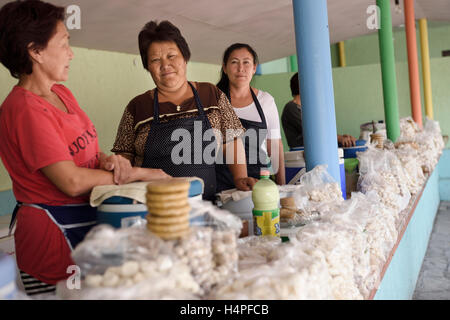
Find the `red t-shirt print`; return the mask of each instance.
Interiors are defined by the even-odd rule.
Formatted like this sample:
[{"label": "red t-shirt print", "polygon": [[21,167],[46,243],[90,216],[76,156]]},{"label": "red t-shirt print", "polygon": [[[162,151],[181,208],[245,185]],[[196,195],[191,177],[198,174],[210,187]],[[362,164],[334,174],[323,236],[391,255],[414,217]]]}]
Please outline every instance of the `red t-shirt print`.
[{"label": "red t-shirt print", "polygon": [[[87,148],[89,144],[97,142],[97,134],[96,130],[93,125],[92,128],[87,130],[80,135],[68,146],[70,155],[74,157],[81,152],[82,152]],[[88,160],[87,162],[81,163],[77,166],[88,168],[95,169],[93,168],[98,168],[98,152],[96,157]]]}]

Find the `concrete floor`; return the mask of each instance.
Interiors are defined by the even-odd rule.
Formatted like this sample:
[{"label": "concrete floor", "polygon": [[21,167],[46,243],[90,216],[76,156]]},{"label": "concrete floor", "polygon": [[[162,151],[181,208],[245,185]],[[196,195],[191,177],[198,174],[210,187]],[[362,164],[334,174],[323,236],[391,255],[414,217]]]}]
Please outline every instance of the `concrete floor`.
[{"label": "concrete floor", "polygon": [[412,300],[450,300],[450,202],[441,202],[435,220],[432,232],[425,257],[421,269]]}]

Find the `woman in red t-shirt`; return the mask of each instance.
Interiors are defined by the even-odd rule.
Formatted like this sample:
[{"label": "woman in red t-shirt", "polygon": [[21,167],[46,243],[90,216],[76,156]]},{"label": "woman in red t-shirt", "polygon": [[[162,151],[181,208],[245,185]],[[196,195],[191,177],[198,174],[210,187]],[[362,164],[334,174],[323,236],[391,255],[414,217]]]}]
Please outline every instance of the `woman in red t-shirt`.
[{"label": "woman in red t-shirt", "polygon": [[159,179],[170,177],[161,170],[131,167],[130,162],[119,155],[106,156],[99,148],[96,129],[68,89],[57,83],[67,80],[70,62],[74,56],[69,44],[69,35],[64,24],[64,8],[39,1],[15,1],[7,4],[0,9],[0,61],[19,82],[12,90],[0,107],[0,156],[12,180],[13,190],[18,204],[13,215],[16,219],[15,241],[17,262],[27,293],[32,294],[52,291],[58,281],[68,277],[67,267],[74,264],[70,256],[71,251],[95,223],[95,208],[89,207],[89,193],[95,185],[120,184],[143,180]]}]

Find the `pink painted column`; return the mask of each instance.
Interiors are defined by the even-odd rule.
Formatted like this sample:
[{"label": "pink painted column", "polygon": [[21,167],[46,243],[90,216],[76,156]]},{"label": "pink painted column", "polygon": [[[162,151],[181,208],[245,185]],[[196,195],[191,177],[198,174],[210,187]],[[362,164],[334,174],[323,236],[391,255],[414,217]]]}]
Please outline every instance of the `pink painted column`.
[{"label": "pink painted column", "polygon": [[422,110],[421,105],[420,84],[418,60],[418,56],[416,32],[415,19],[414,0],[404,0],[404,8],[406,32],[408,63],[411,107],[413,120],[422,128]]}]

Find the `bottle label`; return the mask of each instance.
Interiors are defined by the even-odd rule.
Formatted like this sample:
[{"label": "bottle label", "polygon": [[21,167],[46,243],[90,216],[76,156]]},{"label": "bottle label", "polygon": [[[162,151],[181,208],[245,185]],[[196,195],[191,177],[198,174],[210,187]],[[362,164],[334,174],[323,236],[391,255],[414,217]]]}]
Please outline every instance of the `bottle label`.
[{"label": "bottle label", "polygon": [[253,216],[254,234],[258,236],[280,236],[280,221],[279,208],[271,210],[252,210]]}]

